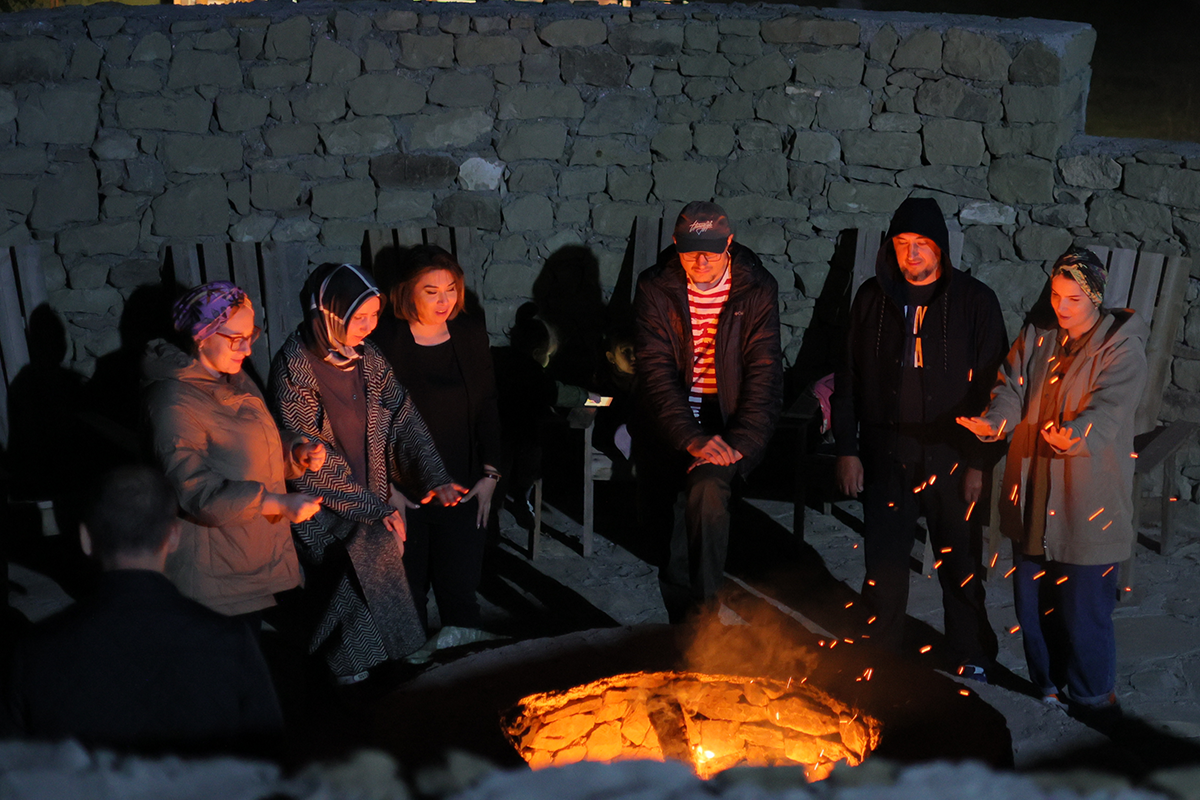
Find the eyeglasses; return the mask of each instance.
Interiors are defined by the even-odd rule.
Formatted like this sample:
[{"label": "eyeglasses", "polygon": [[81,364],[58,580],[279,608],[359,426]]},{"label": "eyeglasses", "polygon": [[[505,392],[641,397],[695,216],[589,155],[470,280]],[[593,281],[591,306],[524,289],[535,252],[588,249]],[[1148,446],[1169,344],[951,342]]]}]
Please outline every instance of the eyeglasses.
[{"label": "eyeglasses", "polygon": [[256,325],[249,335],[231,335],[214,330],[214,334],[222,337],[228,341],[230,349],[235,350],[240,350],[244,346],[248,349],[261,336],[261,329]]}]

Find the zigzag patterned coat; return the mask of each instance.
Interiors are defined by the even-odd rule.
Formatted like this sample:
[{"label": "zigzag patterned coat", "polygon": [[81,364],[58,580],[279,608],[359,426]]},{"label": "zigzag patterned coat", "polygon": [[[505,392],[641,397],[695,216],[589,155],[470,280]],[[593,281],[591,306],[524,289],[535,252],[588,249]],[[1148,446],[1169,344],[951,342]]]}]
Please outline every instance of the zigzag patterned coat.
[{"label": "zigzag patterned coat", "polygon": [[402,657],[422,646],[424,639],[393,535],[380,522],[394,510],[387,502],[390,481],[416,495],[452,481],[415,406],[378,348],[365,341],[362,368],[367,390],[367,487],[354,481],[349,464],[337,448],[332,427],[321,400],[319,386],[298,331],[291,334],[272,362],[269,391],[280,428],[303,434],[326,445],[327,456],[322,469],[288,482],[294,490],[322,497],[324,509],[308,521],[292,526],[298,553],[306,565],[307,593],[325,601],[309,645],[310,654],[322,650],[335,676],[352,676],[386,660]]}]

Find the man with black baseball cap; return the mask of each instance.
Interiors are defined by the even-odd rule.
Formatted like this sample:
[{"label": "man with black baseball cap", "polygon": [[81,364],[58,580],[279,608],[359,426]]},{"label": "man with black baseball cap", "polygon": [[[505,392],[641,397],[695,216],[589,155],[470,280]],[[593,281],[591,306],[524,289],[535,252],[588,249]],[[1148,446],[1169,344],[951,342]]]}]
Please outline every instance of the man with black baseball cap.
[{"label": "man with black baseball cap", "polygon": [[729,501],[732,481],[747,474],[761,459],[782,407],[782,370],[777,283],[752,251],[736,242],[725,210],[713,202],[695,201],[684,207],[675,224],[674,246],[663,251],[656,266],[640,275],[635,301],[637,375],[635,394],[645,445],[638,448],[639,502],[643,524],[661,542],[660,585],[670,620],[681,621],[690,612],[714,600],[722,584],[729,536]]},{"label": "man with black baseball cap", "polygon": [[897,208],[878,254],[875,277],[864,282],[853,300],[845,362],[836,376],[832,405],[832,425],[837,447],[836,478],[840,491],[852,497],[863,496],[865,575],[862,592],[866,614],[863,635],[884,648],[902,653],[909,582],[908,567],[918,516],[924,516],[937,558],[945,618],[944,667],[959,668],[960,675],[985,682],[996,652],[996,639],[986,617],[980,560],[980,524],[988,509],[980,501],[984,473],[1000,454],[957,427],[955,417],[977,415],[985,407],[1008,342],[998,298],[989,287],[951,265],[948,229],[936,199],[909,197]]}]

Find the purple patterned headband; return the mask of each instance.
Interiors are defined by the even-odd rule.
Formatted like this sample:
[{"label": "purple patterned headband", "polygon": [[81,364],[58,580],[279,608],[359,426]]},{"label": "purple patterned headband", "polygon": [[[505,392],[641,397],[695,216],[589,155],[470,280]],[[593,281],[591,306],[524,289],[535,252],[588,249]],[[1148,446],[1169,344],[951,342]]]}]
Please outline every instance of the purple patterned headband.
[{"label": "purple patterned headband", "polygon": [[173,323],[177,332],[189,334],[193,339],[199,341],[211,336],[216,329],[227,320],[233,310],[247,300],[247,294],[234,284],[226,281],[216,281],[199,286],[189,291],[175,303],[172,312]]}]

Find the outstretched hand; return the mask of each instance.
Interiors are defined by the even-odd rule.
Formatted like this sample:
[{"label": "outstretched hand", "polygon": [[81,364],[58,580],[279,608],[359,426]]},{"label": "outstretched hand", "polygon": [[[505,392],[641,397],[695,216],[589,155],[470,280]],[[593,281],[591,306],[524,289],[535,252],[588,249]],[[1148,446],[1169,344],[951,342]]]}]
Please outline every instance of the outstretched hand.
[{"label": "outstretched hand", "polygon": [[466,488],[456,483],[451,482],[431,489],[420,501],[422,505],[427,504],[436,499],[443,507],[454,506],[461,502],[468,493]]},{"label": "outstretched hand", "polygon": [[997,429],[990,421],[983,417],[956,417],[956,422],[977,436],[980,440],[990,442],[1000,439],[1006,426],[1006,420]]},{"label": "outstretched hand", "polygon": [[1042,429],[1041,434],[1044,440],[1058,453],[1064,453],[1080,441],[1081,437],[1072,436],[1074,429],[1069,426],[1058,427],[1051,424],[1049,427]]},{"label": "outstretched hand", "polygon": [[477,528],[483,528],[488,522],[493,494],[496,490],[497,480],[486,476],[480,478],[469,492],[462,498],[462,502],[466,502],[473,498],[477,498],[477,513],[476,520]]}]

